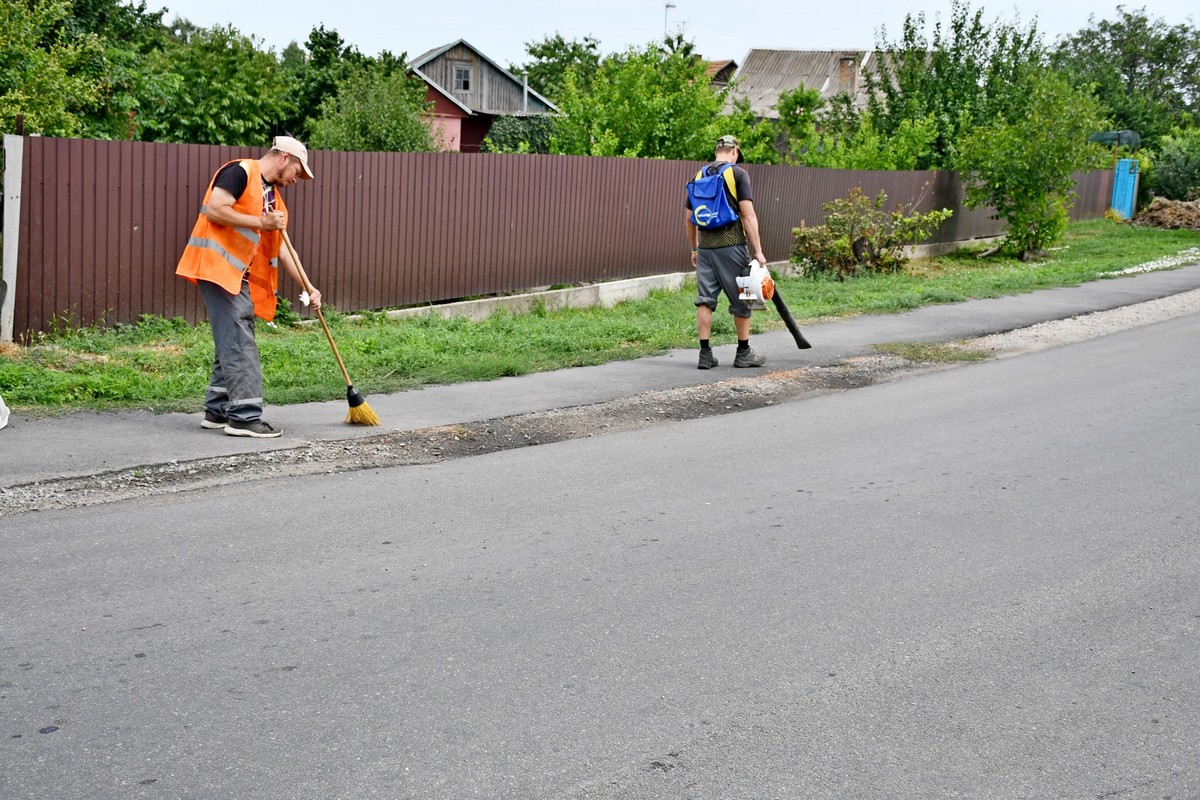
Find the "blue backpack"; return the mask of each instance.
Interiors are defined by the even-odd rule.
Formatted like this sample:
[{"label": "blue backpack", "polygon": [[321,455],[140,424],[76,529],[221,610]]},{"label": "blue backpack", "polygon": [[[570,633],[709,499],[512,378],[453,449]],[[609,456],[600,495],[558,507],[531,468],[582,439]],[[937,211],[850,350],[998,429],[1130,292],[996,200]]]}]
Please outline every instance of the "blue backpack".
[{"label": "blue backpack", "polygon": [[724,227],[739,220],[739,215],[735,207],[730,204],[730,197],[736,198],[736,187],[731,163],[726,162],[722,164],[714,174],[706,175],[707,167],[702,168],[692,180],[687,183],[687,190],[692,212],[692,220],[697,227],[704,229],[716,229]]}]

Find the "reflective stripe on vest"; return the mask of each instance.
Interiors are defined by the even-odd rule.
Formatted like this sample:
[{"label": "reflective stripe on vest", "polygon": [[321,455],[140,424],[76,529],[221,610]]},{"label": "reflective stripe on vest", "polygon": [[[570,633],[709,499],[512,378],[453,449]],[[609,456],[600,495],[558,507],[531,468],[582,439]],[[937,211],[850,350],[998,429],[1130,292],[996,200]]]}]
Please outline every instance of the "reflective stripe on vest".
[{"label": "reflective stripe on vest", "polygon": [[[187,246],[210,250],[219,254],[225,262],[235,269],[241,272],[245,272],[249,267],[249,265],[239,260],[219,243],[214,240],[195,236],[191,236],[188,241]],[[236,229],[240,232],[246,229]]]}]

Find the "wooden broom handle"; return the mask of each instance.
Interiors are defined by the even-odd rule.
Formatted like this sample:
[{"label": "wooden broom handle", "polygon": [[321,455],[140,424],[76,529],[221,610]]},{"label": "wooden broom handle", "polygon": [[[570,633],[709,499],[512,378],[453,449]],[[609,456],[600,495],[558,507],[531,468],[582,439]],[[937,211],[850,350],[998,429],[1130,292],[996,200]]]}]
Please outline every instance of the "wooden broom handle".
[{"label": "wooden broom handle", "polygon": [[[321,309],[318,307],[314,309],[327,338],[339,367],[348,386],[352,385],[350,377],[341,357]],[[310,294],[315,290],[308,278],[303,268],[297,253],[291,242],[286,229],[281,230],[283,240],[288,250],[294,264],[302,280],[304,290]]]}]

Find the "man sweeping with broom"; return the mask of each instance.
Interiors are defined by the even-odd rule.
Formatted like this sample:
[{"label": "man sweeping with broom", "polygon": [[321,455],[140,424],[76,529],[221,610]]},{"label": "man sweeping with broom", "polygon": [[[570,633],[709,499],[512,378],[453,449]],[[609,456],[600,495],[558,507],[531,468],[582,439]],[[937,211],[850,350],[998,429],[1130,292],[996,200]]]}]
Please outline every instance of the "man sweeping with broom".
[{"label": "man sweeping with broom", "polygon": [[262,420],[263,384],[260,358],[255,339],[254,316],[270,321],[275,315],[279,264],[307,291],[313,309],[320,310],[321,294],[307,282],[290,247],[283,247],[289,217],[279,190],[301,179],[313,179],[305,145],[290,136],[276,137],[270,150],[259,159],[234,160],[222,166],[210,183],[198,217],[175,273],[199,285],[207,310],[215,347],[214,363],[206,396],[202,428],[224,431],[228,435],[258,438],[278,438],[283,431]]}]

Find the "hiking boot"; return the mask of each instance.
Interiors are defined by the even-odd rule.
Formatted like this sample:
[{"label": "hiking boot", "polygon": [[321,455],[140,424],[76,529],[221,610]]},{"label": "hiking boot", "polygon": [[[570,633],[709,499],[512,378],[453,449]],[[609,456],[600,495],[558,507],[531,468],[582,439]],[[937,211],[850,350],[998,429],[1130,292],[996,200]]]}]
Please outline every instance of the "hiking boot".
[{"label": "hiking boot", "polygon": [[249,422],[242,422],[229,420],[224,429],[226,434],[236,436],[259,438],[275,438],[281,436],[282,431],[260,420]]},{"label": "hiking boot", "polygon": [[749,348],[737,351],[734,362],[734,367],[738,368],[759,367],[766,363],[766,357]]},{"label": "hiking boot", "polygon": [[699,354],[698,369],[706,370],[718,366],[718,361],[713,353],[712,349],[702,349]]},{"label": "hiking boot", "polygon": [[215,414],[210,411],[206,411],[201,423],[202,428],[211,430],[224,429],[228,422],[228,418]]}]

